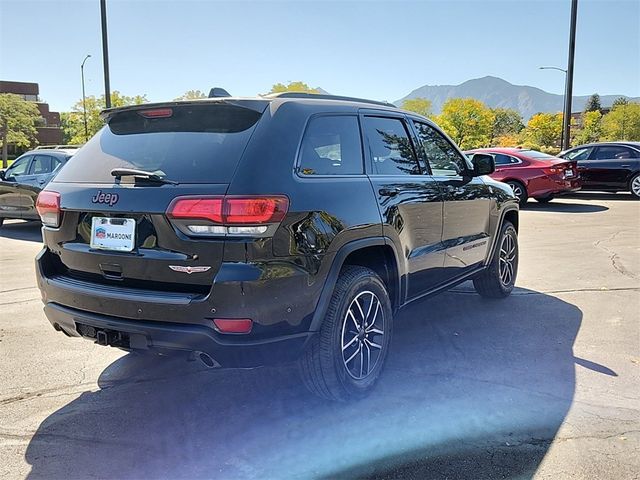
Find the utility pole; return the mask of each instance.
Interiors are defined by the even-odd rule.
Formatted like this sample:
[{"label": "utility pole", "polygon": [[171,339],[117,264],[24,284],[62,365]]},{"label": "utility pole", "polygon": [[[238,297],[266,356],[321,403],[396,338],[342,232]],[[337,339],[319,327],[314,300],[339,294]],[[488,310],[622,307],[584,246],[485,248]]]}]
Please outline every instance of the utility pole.
[{"label": "utility pole", "polygon": [[84,70],[84,65],[87,59],[91,57],[89,53],[84,59],[81,65],[82,90],[83,115],[84,119],[85,140],[85,144],[88,140],[88,136],[87,115],[86,109],[85,92]]},{"label": "utility pole", "polygon": [[111,106],[110,90],[109,71],[108,46],[107,31],[106,4],[106,0],[100,0],[101,16],[102,41],[103,59],[104,78],[105,94],[105,100],[106,108],[110,108]]},{"label": "utility pole", "polygon": [[568,62],[565,95],[565,105],[564,110],[565,114],[563,120],[563,129],[564,135],[563,144],[565,149],[570,148],[570,124],[572,108],[572,97],[573,83],[574,63],[576,28],[577,12],[578,0],[571,0],[571,17],[569,43]]}]

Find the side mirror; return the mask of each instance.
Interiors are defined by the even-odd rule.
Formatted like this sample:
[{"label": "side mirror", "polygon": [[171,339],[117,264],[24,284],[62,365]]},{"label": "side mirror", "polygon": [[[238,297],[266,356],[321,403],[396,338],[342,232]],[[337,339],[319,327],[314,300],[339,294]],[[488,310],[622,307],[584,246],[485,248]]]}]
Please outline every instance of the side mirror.
[{"label": "side mirror", "polygon": [[4,169],[0,169],[0,180],[4,180],[5,178],[5,171]]},{"label": "side mirror", "polygon": [[475,153],[472,157],[471,161],[474,167],[473,175],[476,176],[489,175],[495,172],[495,159],[493,155],[481,153]]}]

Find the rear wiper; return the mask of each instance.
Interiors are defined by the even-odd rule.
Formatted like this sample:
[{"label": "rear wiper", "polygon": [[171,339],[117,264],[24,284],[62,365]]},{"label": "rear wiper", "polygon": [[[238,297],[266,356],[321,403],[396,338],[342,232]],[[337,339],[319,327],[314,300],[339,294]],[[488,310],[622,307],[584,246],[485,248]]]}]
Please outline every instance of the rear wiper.
[{"label": "rear wiper", "polygon": [[112,176],[118,179],[129,176],[130,177],[139,178],[159,183],[166,184],[178,185],[178,182],[166,179],[156,173],[147,171],[127,168],[115,168],[110,171]]}]

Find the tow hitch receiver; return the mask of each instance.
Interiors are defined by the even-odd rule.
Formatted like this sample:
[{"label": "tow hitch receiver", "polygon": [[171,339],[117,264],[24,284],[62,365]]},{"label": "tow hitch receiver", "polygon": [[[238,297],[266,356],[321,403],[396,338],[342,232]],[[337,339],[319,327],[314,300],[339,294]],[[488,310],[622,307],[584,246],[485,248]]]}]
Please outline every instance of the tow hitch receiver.
[{"label": "tow hitch receiver", "polygon": [[98,329],[92,326],[81,324],[77,324],[77,331],[84,337],[93,338],[97,344],[104,346],[110,346],[124,348],[129,348],[130,344],[129,339],[129,335],[126,333],[110,330],[106,330]]}]

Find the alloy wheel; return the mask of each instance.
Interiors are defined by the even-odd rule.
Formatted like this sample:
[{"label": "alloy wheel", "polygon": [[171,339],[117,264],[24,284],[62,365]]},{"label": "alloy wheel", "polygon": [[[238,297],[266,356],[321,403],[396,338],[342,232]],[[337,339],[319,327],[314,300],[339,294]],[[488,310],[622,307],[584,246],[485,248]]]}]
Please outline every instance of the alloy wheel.
[{"label": "alloy wheel", "polygon": [[382,338],[385,333],[385,321],[383,307],[376,294],[370,291],[365,291],[358,294],[351,302],[344,317],[341,335],[342,360],[346,370],[351,377],[357,380],[364,379],[373,371],[381,357],[384,343]]},{"label": "alloy wheel", "polygon": [[632,180],[631,189],[633,194],[639,197],[640,197],[640,175],[638,175]]},{"label": "alloy wheel", "polygon": [[519,184],[515,183],[509,183],[513,191],[514,195],[520,199],[522,198],[524,192],[523,192],[522,188]]},{"label": "alloy wheel", "polygon": [[516,252],[516,245],[512,236],[508,233],[504,235],[500,248],[499,259],[499,272],[500,280],[503,286],[508,287],[514,279],[515,272]]}]

